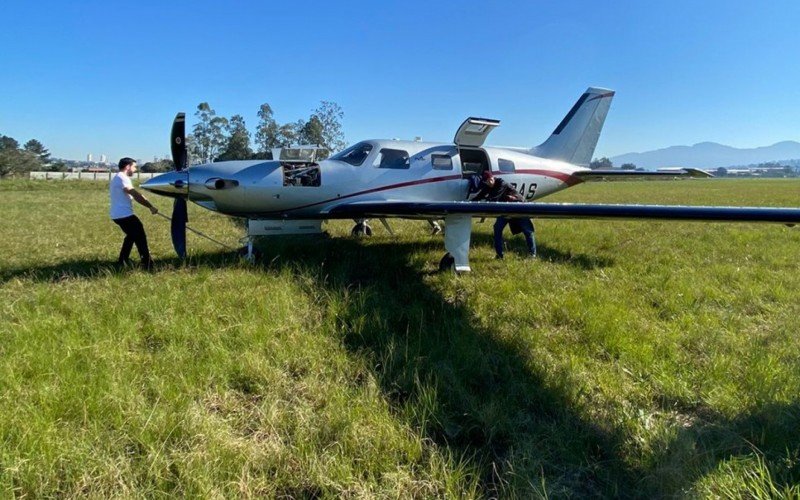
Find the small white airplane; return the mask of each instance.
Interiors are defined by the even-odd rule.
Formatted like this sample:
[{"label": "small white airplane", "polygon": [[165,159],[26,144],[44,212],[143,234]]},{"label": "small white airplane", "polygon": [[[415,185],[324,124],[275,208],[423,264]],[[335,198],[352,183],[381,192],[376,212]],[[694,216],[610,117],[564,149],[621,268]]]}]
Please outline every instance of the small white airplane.
[{"label": "small white airplane", "polygon": [[[616,205],[541,203],[534,201],[582,182],[620,177],[711,177],[700,170],[684,169],[678,172],[657,172],[594,170],[588,168],[615,91],[591,87],[584,92],[545,142],[532,148],[483,147],[487,137],[500,121],[469,117],[459,128],[452,143],[435,143],[388,140],[364,140],[322,161],[226,161],[188,167],[185,143],[185,116],[179,113],[172,128],[172,151],[177,170],[154,177],[141,185],[150,192],[175,198],[173,221],[173,241],[180,256],[185,256],[186,199],[218,213],[250,219],[248,252],[252,252],[253,234],[291,234],[321,232],[321,221],[328,219],[355,219],[354,235],[371,231],[365,220],[371,218],[445,219],[445,253],[439,268],[470,271],[468,257],[473,217],[509,217],[692,220],[800,224],[800,208],[707,207],[650,205]],[[471,177],[487,171],[513,185],[526,201],[517,203],[467,201]]]}]

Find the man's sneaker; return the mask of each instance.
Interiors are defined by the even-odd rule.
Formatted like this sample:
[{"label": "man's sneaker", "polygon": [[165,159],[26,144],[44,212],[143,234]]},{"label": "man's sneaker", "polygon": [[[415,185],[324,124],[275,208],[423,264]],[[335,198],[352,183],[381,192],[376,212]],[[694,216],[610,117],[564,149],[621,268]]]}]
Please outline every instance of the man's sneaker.
[{"label": "man's sneaker", "polygon": [[537,254],[534,252],[529,252],[527,256],[528,259],[535,259],[537,258]]},{"label": "man's sneaker", "polygon": [[501,254],[497,254],[495,257],[496,260],[503,260],[504,258],[505,257]]}]

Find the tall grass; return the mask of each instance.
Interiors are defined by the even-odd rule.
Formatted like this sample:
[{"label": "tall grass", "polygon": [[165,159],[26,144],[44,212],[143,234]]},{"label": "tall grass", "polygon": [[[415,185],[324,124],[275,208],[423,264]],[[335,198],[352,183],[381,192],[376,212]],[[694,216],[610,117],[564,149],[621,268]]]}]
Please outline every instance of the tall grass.
[{"label": "tall grass", "polygon": [[[377,228],[373,239],[351,240],[345,221],[326,225],[332,238],[296,238],[262,242],[263,260],[254,266],[190,233],[191,257],[185,266],[173,259],[165,221],[142,213],[157,264],[155,273],[113,268],[122,233],[107,219],[107,184],[1,182],[0,191],[0,490],[16,496],[80,496],[487,497],[612,496],[797,497],[800,478],[800,339],[799,231],[775,225],[537,220],[538,261],[523,260],[524,241],[510,240],[509,259],[494,262],[490,223],[476,223],[471,255],[473,274],[456,276],[434,272],[444,246],[421,222],[393,222],[394,238]],[[793,181],[713,181],[701,182],[606,183],[581,186],[558,195],[552,200],[798,206],[800,183]],[[191,207],[190,225],[233,245],[242,234],[231,220]]]}]

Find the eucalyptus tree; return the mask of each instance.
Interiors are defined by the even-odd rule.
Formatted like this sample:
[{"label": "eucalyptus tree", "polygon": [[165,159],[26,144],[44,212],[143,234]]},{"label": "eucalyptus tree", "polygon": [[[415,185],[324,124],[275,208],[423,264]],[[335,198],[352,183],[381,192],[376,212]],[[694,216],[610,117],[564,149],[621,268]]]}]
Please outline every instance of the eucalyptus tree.
[{"label": "eucalyptus tree", "polygon": [[192,134],[191,153],[194,160],[203,163],[207,163],[213,161],[218,155],[227,142],[225,132],[228,122],[226,118],[217,116],[215,112],[206,101],[198,105],[195,115],[199,121],[194,125]]}]

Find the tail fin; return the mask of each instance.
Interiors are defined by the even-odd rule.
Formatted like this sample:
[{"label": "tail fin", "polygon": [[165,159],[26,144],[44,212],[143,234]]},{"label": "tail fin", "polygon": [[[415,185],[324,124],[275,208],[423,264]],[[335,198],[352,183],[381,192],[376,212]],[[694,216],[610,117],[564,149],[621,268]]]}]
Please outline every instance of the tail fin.
[{"label": "tail fin", "polygon": [[615,91],[599,88],[589,88],[579,99],[556,128],[553,133],[544,143],[531,149],[530,153],[539,157],[562,160],[575,165],[588,166],[590,162],[596,146]]}]

